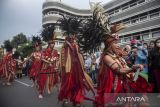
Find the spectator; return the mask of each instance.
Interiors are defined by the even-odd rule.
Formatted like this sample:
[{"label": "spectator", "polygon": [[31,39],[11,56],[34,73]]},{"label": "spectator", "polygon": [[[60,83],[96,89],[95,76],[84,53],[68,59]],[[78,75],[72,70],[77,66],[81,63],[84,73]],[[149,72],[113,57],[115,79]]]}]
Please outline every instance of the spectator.
[{"label": "spectator", "polygon": [[91,70],[92,78],[93,81],[96,85],[96,57],[93,53],[92,58]]},{"label": "spectator", "polygon": [[128,55],[128,58],[126,59],[129,67],[130,67],[135,64],[135,61],[137,53],[137,45],[132,45],[131,50]]},{"label": "spectator", "polygon": [[129,54],[131,50],[131,46],[130,45],[126,45],[123,50]]},{"label": "spectator", "polygon": [[158,91],[156,92],[160,93],[160,38],[159,38],[155,40],[155,46],[151,52],[150,57],[150,70],[152,74],[153,77],[151,78],[153,79],[152,82],[154,83],[155,87],[153,88],[158,89],[154,91]]},{"label": "spectator", "polygon": [[155,46],[155,45],[154,41],[150,41],[149,45],[149,49],[153,49]]},{"label": "spectator", "polygon": [[148,49],[148,55],[149,53],[148,62],[148,78],[150,83],[154,83],[153,73],[151,72],[154,72],[150,69],[152,69],[151,66],[151,58],[152,60],[151,56],[153,55],[151,55],[155,46],[155,42],[154,44],[155,41],[150,41]]},{"label": "spectator", "polygon": [[137,52],[135,62],[135,64],[143,64],[144,66],[144,70],[143,71],[148,74],[148,53],[147,49],[144,48],[142,44],[142,42],[141,44],[140,42],[136,44],[138,45]]},{"label": "spectator", "polygon": [[143,48],[148,50],[148,44],[147,43],[143,43]]},{"label": "spectator", "polygon": [[29,73],[30,69],[32,65],[32,60],[30,58],[28,61],[27,59],[26,65],[24,69],[25,69],[24,72],[25,72],[25,76],[27,76]]},{"label": "spectator", "polygon": [[22,73],[23,63],[23,59],[20,55],[19,57],[16,61],[16,70],[17,74],[16,72],[17,78],[22,78]]},{"label": "spectator", "polygon": [[90,56],[89,55],[88,53],[86,60],[85,61],[85,68],[87,72],[90,76],[91,77],[92,77],[91,74],[91,61],[92,61]]}]

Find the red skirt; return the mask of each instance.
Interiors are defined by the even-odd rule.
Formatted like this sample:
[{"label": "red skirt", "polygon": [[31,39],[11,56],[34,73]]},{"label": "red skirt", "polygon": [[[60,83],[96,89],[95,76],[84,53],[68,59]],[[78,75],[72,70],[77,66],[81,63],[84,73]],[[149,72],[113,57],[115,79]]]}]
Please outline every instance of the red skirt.
[{"label": "red skirt", "polygon": [[73,64],[70,72],[68,73],[63,72],[62,75],[62,79],[60,91],[58,97],[59,101],[64,101],[62,100],[67,99],[74,103],[79,103],[83,102],[84,98],[84,89],[85,89],[83,81],[83,72],[81,67],[79,63],[77,62]]},{"label": "red skirt", "polygon": [[153,88],[153,85],[149,84],[143,77],[139,76],[136,82],[131,82],[131,85],[130,85],[133,90],[134,93],[151,93]]},{"label": "red skirt", "polygon": [[29,77],[31,78],[35,78],[35,75],[36,77],[39,72],[40,72],[41,68],[41,61],[33,61],[32,64],[31,68],[29,72]]}]

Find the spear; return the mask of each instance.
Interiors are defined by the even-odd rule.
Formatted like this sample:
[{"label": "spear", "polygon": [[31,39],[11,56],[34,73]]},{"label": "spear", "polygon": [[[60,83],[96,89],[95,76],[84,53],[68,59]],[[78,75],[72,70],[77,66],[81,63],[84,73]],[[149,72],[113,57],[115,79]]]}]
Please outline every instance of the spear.
[{"label": "spear", "polygon": [[134,76],[133,82],[134,80],[136,82],[140,73],[140,68],[138,68]]}]

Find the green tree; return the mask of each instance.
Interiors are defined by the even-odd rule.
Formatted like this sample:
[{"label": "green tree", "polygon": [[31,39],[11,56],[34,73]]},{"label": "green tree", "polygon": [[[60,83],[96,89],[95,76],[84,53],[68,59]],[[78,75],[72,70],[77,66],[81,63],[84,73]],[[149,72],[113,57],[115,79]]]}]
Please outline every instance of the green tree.
[{"label": "green tree", "polygon": [[17,50],[20,54],[21,56],[25,58],[26,57],[30,55],[31,55],[31,54],[33,51],[33,46],[31,42],[28,43],[20,45],[19,46],[17,49]]},{"label": "green tree", "polygon": [[26,35],[22,34],[24,33],[19,33],[21,34],[16,34],[18,35],[14,36],[11,42],[12,46],[16,48],[20,45],[28,42],[27,39]]},{"label": "green tree", "polygon": [[5,40],[3,44],[4,44],[4,48],[5,48],[9,45],[11,44],[10,40]]}]

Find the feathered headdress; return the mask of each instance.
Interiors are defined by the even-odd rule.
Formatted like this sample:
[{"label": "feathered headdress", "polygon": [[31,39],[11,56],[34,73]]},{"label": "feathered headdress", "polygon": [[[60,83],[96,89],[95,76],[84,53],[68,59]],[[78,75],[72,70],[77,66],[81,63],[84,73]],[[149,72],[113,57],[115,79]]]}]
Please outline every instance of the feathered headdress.
[{"label": "feathered headdress", "polygon": [[5,45],[4,43],[4,48],[5,48],[7,52],[11,52],[13,48],[10,42],[11,41],[6,41]]},{"label": "feathered headdress", "polygon": [[13,55],[12,55],[14,59],[18,59],[20,55],[21,54],[17,51],[15,51]]},{"label": "feathered headdress", "polygon": [[121,25],[123,24],[119,24],[111,25],[110,23],[110,19],[109,21],[108,15],[107,13],[103,13],[105,12],[103,7],[99,4],[101,3],[91,3],[90,1],[91,12],[93,12],[93,17],[90,19],[86,20],[84,25],[83,28],[83,33],[80,37],[80,45],[83,50],[83,52],[93,52],[93,50],[95,50],[99,49],[102,43],[103,42],[108,38],[113,37],[112,33],[113,34],[117,32],[123,28],[125,28]]},{"label": "feathered headdress", "polygon": [[80,28],[82,27],[80,27],[82,23],[81,24],[82,20],[76,17],[63,16],[63,18],[60,18],[57,22],[60,26],[63,32],[63,35],[66,36],[74,35],[79,33],[80,32]]},{"label": "feathered headdress", "polygon": [[50,25],[50,26],[43,28],[42,33],[41,31],[41,35],[44,41],[47,42],[51,40],[57,39],[56,38],[56,36],[54,32],[55,28],[53,25]]},{"label": "feathered headdress", "polygon": [[41,45],[41,38],[37,36],[33,36],[32,38],[32,42],[34,45],[36,47]]}]

